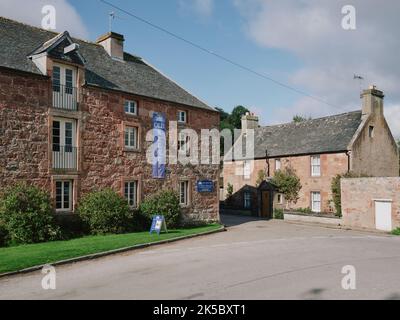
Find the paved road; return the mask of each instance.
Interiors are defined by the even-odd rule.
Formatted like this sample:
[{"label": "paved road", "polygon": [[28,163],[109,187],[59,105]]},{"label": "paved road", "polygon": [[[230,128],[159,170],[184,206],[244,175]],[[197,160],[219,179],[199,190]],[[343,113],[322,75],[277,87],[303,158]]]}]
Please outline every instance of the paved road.
[{"label": "paved road", "polygon": [[[260,221],[249,219],[226,217],[226,223],[232,226],[227,232],[162,246],[57,268],[57,290],[46,291],[41,288],[42,275],[38,272],[22,276],[0,279],[0,299],[400,299],[400,238],[387,236],[309,226],[291,224],[280,221]],[[347,291],[342,289],[341,282],[344,276],[341,272],[344,265],[353,265],[356,269],[356,290]]]}]

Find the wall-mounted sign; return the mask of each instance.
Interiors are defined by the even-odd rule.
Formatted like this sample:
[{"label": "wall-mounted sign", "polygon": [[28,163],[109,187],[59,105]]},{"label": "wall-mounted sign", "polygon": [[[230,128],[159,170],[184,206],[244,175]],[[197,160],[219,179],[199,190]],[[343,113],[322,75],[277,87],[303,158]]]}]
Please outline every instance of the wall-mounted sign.
[{"label": "wall-mounted sign", "polygon": [[160,234],[162,229],[164,229],[164,231],[168,233],[167,228],[165,217],[161,215],[158,215],[153,217],[152,225],[151,226],[150,233],[151,235],[154,231],[155,232],[159,235]]},{"label": "wall-mounted sign", "polygon": [[210,180],[202,180],[197,182],[197,192],[202,193],[209,193],[214,191],[214,182]]},{"label": "wall-mounted sign", "polygon": [[152,174],[153,178],[160,179],[164,179],[166,174],[166,116],[161,113],[153,113],[152,126],[153,124],[153,167]]}]

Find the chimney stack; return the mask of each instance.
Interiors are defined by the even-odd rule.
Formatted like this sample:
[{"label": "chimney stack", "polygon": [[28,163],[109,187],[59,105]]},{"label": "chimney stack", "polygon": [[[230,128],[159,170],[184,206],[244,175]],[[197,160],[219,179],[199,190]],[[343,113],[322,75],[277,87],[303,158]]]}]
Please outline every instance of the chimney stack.
[{"label": "chimney stack", "polygon": [[367,116],[371,114],[380,115],[384,116],[383,115],[384,109],[383,102],[384,98],[384,94],[382,91],[378,90],[376,86],[372,85],[368,88],[369,89],[363,91],[361,95],[361,99],[363,100],[362,109],[362,114],[363,116]]},{"label": "chimney stack", "polygon": [[98,37],[97,43],[103,46],[107,53],[113,58],[120,59],[118,60],[123,60],[124,58],[124,36],[120,34],[113,32],[109,32],[104,35],[99,38]]},{"label": "chimney stack", "polygon": [[243,115],[241,120],[242,124],[242,129],[243,131],[247,131],[249,129],[255,129],[259,127],[259,118],[252,113],[247,112],[245,115]]}]

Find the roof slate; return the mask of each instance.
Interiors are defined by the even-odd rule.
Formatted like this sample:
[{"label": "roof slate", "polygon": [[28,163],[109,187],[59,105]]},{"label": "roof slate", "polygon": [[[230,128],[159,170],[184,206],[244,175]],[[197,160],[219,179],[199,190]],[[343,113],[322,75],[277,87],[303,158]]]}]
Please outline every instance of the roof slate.
[{"label": "roof slate", "polygon": [[320,154],[325,153],[347,151],[350,143],[362,121],[362,111],[354,111],[352,112],[315,119],[297,123],[293,123],[255,128],[255,158],[265,158],[268,150],[268,157],[278,157],[311,154]]},{"label": "roof slate", "polygon": [[[208,110],[213,111],[217,111],[194,96],[155,69],[140,58],[125,52],[123,61],[113,59],[109,56],[101,45],[76,39],[72,39],[80,46],[79,52],[86,61],[86,80],[87,84],[153,98]],[[59,34],[34,27],[4,18],[0,17],[0,66],[36,74],[41,74],[35,64],[27,57],[33,52],[49,46]]]}]

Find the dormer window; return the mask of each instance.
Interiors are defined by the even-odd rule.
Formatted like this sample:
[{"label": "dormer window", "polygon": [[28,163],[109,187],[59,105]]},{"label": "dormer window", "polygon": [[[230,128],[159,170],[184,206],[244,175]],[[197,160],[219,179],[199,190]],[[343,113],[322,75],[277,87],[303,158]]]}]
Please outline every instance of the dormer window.
[{"label": "dormer window", "polygon": [[54,64],[53,69],[52,81],[53,87],[53,107],[60,109],[75,111],[77,110],[77,99],[76,76],[76,69],[72,67]]},{"label": "dormer window", "polygon": [[127,100],[126,102],[125,100],[124,109],[126,114],[133,115],[137,115],[137,102],[133,101],[131,101]]}]

